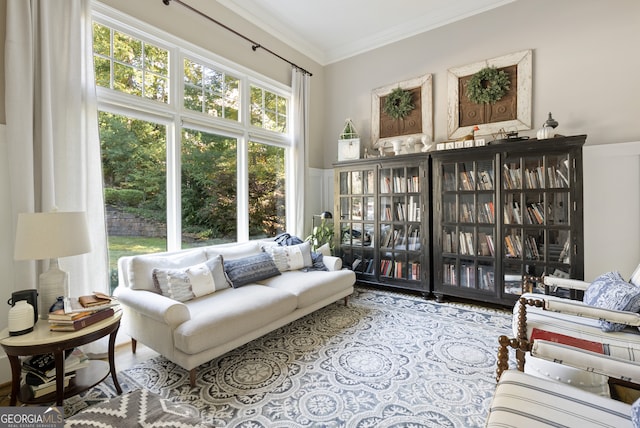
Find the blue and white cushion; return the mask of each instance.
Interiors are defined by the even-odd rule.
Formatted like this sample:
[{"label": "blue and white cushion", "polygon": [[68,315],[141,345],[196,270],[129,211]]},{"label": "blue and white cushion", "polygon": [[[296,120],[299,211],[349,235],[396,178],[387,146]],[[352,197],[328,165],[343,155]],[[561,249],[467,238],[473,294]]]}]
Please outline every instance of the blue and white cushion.
[{"label": "blue and white cushion", "polygon": [[[585,292],[583,300],[586,304],[606,309],[634,312],[640,312],[640,287],[636,286],[625,281],[618,272],[608,272],[595,279],[589,286]],[[600,325],[603,331],[622,331],[627,325],[601,320]]]}]

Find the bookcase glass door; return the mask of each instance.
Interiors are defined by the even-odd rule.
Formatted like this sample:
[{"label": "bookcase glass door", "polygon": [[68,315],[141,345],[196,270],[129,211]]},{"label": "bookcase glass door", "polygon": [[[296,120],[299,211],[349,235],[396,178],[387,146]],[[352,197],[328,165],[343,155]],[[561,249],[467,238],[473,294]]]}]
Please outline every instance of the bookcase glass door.
[{"label": "bookcase glass door", "polygon": [[381,167],[379,171],[380,190],[379,201],[379,235],[381,239],[379,247],[379,280],[383,282],[402,282],[407,284],[413,282],[417,283],[421,282],[423,253],[422,244],[422,197],[421,170],[419,164],[397,166]]},{"label": "bookcase glass door", "polygon": [[546,274],[570,277],[572,262],[571,258],[572,250],[571,220],[572,216],[571,183],[572,172],[570,153],[506,157],[503,163],[503,193],[504,209],[503,248],[504,294],[521,295],[524,276],[539,277]]},{"label": "bookcase glass door", "polygon": [[486,293],[495,294],[495,240],[496,234],[495,193],[495,160],[491,157],[483,160],[443,161],[438,171],[440,175],[442,208],[440,212],[441,218],[435,223],[440,225],[441,250],[442,256],[437,262],[442,264],[438,271],[441,275],[440,282],[443,287],[466,288],[475,293]]},{"label": "bookcase glass door", "polygon": [[374,276],[374,265],[375,255],[373,249],[375,234],[375,168],[344,171],[339,172],[339,228],[340,232],[339,236],[340,248],[344,263],[360,274],[370,276]]}]

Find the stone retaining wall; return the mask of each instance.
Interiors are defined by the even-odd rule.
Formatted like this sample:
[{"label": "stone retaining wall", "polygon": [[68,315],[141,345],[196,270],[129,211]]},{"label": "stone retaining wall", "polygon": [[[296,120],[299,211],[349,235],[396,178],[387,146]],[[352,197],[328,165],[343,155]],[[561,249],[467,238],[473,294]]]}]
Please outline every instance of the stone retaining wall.
[{"label": "stone retaining wall", "polygon": [[113,206],[107,206],[106,212],[107,228],[109,236],[133,236],[156,237],[166,238],[166,225],[161,223],[142,218],[130,213],[125,212]]}]

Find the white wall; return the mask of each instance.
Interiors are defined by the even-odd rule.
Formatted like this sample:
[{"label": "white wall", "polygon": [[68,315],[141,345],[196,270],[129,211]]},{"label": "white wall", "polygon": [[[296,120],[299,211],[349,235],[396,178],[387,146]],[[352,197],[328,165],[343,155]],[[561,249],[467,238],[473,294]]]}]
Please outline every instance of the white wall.
[{"label": "white wall", "polygon": [[640,55],[636,54],[640,31],[640,1],[634,0],[518,0],[512,3],[446,26],[325,67],[326,93],[324,130],[327,147],[324,166],[328,169],[337,158],[337,137],[347,117],[351,118],[360,133],[364,148],[370,146],[371,94],[374,89],[429,73],[433,74],[433,101],[435,140],[447,140],[447,69],[527,49],[533,49],[533,131],[522,134],[533,136],[551,111],[560,125],[556,132],[565,135],[588,134],[587,145],[636,141],[640,139],[638,119],[640,112],[640,80],[637,76],[640,65]]},{"label": "white wall", "polygon": [[584,228],[585,250],[585,279],[591,281],[604,272],[618,270],[627,280],[640,261],[640,142],[625,143],[591,146],[585,146],[583,154],[584,178]]}]

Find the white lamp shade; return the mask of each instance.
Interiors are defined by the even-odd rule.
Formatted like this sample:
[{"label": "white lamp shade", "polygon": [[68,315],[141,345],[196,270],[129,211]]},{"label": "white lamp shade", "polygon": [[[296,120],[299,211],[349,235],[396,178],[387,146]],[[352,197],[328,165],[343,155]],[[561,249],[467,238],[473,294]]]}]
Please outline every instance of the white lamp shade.
[{"label": "white lamp shade", "polygon": [[82,254],[91,251],[91,246],[88,231],[86,216],[85,212],[51,212],[49,213],[20,213],[18,217],[14,256],[14,260],[39,260],[57,258]]}]

